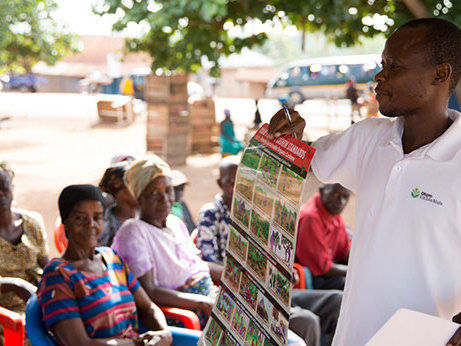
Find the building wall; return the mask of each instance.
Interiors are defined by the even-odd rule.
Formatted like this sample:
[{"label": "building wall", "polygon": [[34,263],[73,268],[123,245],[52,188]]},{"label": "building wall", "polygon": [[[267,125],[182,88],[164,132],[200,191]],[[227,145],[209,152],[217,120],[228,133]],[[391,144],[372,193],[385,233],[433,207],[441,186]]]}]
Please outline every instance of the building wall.
[{"label": "building wall", "polygon": [[273,76],[276,70],[272,67],[244,67],[242,68],[225,68],[221,69],[221,75],[215,88],[214,92],[215,96],[222,97],[251,98],[255,99],[264,97],[266,86],[268,81],[273,78]]},{"label": "building wall", "polygon": [[76,77],[55,76],[45,75],[37,75],[39,82],[36,89],[40,92],[51,92],[74,93],[78,93],[81,91],[81,87],[79,85],[79,80],[82,78]]}]

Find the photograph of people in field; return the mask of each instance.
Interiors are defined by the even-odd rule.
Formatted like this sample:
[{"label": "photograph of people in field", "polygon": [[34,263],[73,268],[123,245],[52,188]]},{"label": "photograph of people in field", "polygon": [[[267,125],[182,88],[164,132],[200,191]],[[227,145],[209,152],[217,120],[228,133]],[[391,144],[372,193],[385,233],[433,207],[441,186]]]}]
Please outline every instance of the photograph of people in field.
[{"label": "photograph of people in field", "polygon": [[262,185],[260,184],[256,184],[255,190],[253,198],[253,204],[263,211],[267,216],[271,217],[272,215],[272,210],[274,202],[274,197],[273,193]]},{"label": "photograph of people in field", "polygon": [[255,180],[255,177],[248,168],[244,167],[241,167],[238,172],[237,175],[237,179],[235,185],[235,189],[240,193],[247,199],[252,202],[254,184]]},{"label": "photograph of people in field", "polygon": [[262,346],[263,342],[263,334],[261,331],[252,320],[250,320],[247,335],[245,340],[247,344],[247,345],[254,346]]},{"label": "photograph of people in field", "polygon": [[276,228],[277,227],[272,226],[269,244],[270,244],[270,249],[288,268],[292,267],[294,259],[294,253],[295,255],[294,249],[293,242],[283,234],[284,233]]},{"label": "photograph of people in field", "polygon": [[252,210],[252,213],[250,229],[253,234],[265,245],[267,246],[269,236],[269,232],[270,224],[268,220],[260,215],[256,210]]},{"label": "photograph of people in field", "polygon": [[267,258],[258,250],[250,243],[249,246],[247,258],[247,264],[256,274],[264,283],[266,278],[267,264]]},{"label": "photograph of people in field", "polygon": [[248,147],[245,151],[242,160],[242,164],[252,169],[257,170],[259,162],[261,158],[261,152],[254,147]]},{"label": "photograph of people in field", "polygon": [[235,346],[235,344],[232,339],[231,339],[225,334],[224,334],[220,341],[219,346]]},{"label": "photograph of people in field", "polygon": [[209,325],[209,327],[205,335],[205,338],[213,345],[217,345],[220,337],[222,333],[222,329],[218,323],[213,319],[212,319]]},{"label": "photograph of people in field", "polygon": [[244,228],[248,228],[249,224],[250,216],[250,207],[248,203],[243,199],[239,196],[234,194],[234,198],[232,211],[232,215],[246,227]]},{"label": "photograph of people in field", "polygon": [[261,179],[265,181],[267,183],[275,188],[277,184],[277,180],[281,164],[281,163],[276,161],[272,159],[268,156],[267,155],[263,155],[261,161],[260,167],[259,168],[258,173]]},{"label": "photograph of people in field", "polygon": [[293,237],[295,236],[296,225],[297,219],[297,213],[295,209],[288,204],[285,200],[281,198],[277,198],[275,202],[274,215],[274,221],[279,225]]},{"label": "photograph of people in field", "polygon": [[235,303],[225,290],[221,290],[219,299],[218,300],[216,307],[222,314],[226,319],[229,323],[231,320],[232,315],[235,305]]},{"label": "photograph of people in field", "polygon": [[283,303],[284,305],[288,306],[290,299],[290,293],[291,283],[289,279],[282,274],[273,266],[269,264],[269,276],[268,281],[269,287],[275,294]]},{"label": "photograph of people in field", "polygon": [[243,274],[241,280],[240,286],[240,290],[239,292],[241,296],[248,304],[254,311],[256,307],[256,302],[258,290],[254,283],[250,280],[247,274]]},{"label": "photograph of people in field", "polygon": [[271,325],[271,329],[272,331],[280,341],[284,344],[286,344],[286,342],[288,331],[288,322],[279,311],[275,308],[273,310]]},{"label": "photograph of people in field", "polygon": [[263,345],[264,346],[274,346],[274,345],[269,339],[265,339]]},{"label": "photograph of people in field", "polygon": [[285,166],[282,166],[280,173],[280,177],[278,187],[278,191],[291,200],[297,204],[299,203],[302,192],[303,184],[303,178],[298,175]]},{"label": "photograph of people in field", "polygon": [[273,306],[267,298],[260,292],[258,294],[257,308],[256,311],[259,317],[267,324],[269,324],[269,319],[272,313]]},{"label": "photograph of people in field", "polygon": [[241,272],[240,270],[235,263],[230,257],[227,257],[224,272],[224,279],[227,283],[230,288],[236,291],[238,290],[240,281]]},{"label": "photograph of people in field", "polygon": [[230,227],[229,237],[228,250],[229,250],[243,261],[247,260],[246,259],[247,252],[248,246],[248,241],[236,230],[231,226]]},{"label": "photograph of people in field", "polygon": [[246,331],[247,331],[249,321],[249,317],[239,308],[237,307],[235,312],[234,315],[232,323],[232,327],[242,339],[244,339]]}]

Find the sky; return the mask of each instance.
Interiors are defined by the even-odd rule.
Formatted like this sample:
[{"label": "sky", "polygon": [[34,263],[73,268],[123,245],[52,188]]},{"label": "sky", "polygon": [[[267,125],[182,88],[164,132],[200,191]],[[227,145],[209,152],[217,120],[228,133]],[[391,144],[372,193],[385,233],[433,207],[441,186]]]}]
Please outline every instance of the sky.
[{"label": "sky", "polygon": [[[59,7],[56,13],[56,19],[60,22],[66,24],[71,32],[81,35],[114,35],[111,30],[111,26],[116,20],[116,15],[106,15],[102,17],[92,14],[92,6],[99,0],[55,0]],[[296,35],[296,27],[290,26],[284,29],[279,25],[272,26],[268,24],[263,24],[259,21],[255,21],[247,24],[243,29],[228,23],[227,29],[230,35],[239,36],[254,33],[265,32],[269,34],[273,32],[283,32],[288,35]],[[142,27],[138,26],[134,23],[130,23],[127,29],[120,35],[127,36],[136,36],[142,33]]]},{"label": "sky", "polygon": [[56,19],[67,26],[71,32],[82,35],[111,35],[112,31],[111,30],[112,23],[115,21],[115,17],[110,15],[106,15],[102,17],[92,14],[92,6],[95,2],[95,0],[55,0],[59,7],[55,14],[56,14]]}]

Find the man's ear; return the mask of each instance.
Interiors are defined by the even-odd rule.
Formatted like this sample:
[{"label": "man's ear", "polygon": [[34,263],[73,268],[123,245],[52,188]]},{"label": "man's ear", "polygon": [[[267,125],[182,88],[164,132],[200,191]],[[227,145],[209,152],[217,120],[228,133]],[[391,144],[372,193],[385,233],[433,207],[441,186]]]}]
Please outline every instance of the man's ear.
[{"label": "man's ear", "polygon": [[222,184],[221,178],[218,178],[216,181],[218,185],[221,189],[223,189]]},{"label": "man's ear", "polygon": [[450,64],[448,63],[443,63],[439,65],[438,65],[436,69],[436,74],[433,83],[434,85],[441,84],[445,83],[450,81],[452,74],[452,68]]}]

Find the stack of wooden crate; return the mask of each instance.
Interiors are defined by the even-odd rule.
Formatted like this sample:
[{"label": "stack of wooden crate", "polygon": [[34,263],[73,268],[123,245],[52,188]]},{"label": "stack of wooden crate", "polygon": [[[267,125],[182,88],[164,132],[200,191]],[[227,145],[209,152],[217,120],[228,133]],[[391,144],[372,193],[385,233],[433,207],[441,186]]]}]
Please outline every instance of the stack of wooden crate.
[{"label": "stack of wooden crate", "polygon": [[134,115],[131,97],[127,96],[117,95],[105,95],[99,98],[97,102],[97,106],[98,116],[100,121],[107,122],[132,122],[134,119]]},{"label": "stack of wooden crate", "polygon": [[218,139],[219,129],[215,119],[215,105],[213,99],[205,99],[196,101],[190,105],[190,118],[191,130],[192,152],[201,153],[210,153],[216,150]]},{"label": "stack of wooden crate", "polygon": [[156,154],[161,157],[172,166],[185,165],[187,156],[190,152],[190,129],[187,98],[187,75],[179,75],[164,76],[151,75],[146,78],[144,90],[145,99],[147,103],[147,119],[146,138],[147,150]]}]

